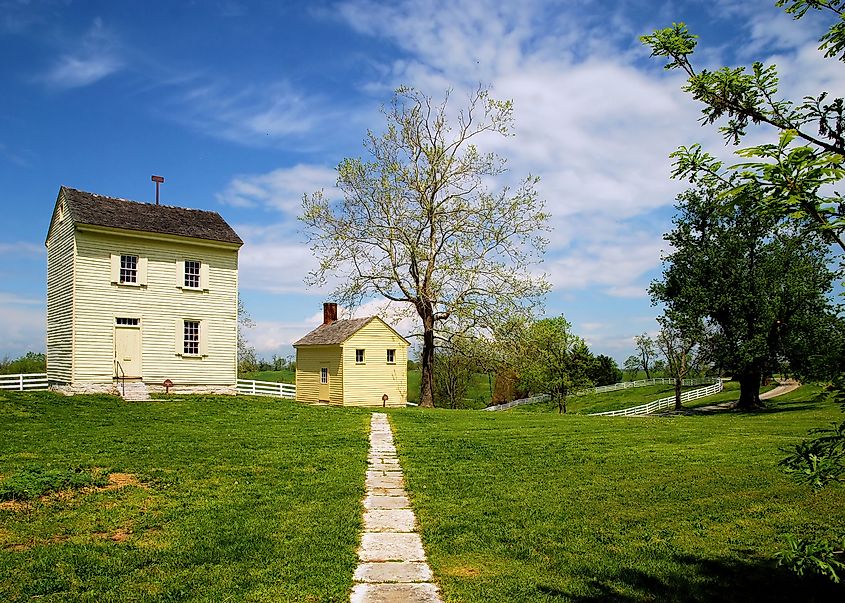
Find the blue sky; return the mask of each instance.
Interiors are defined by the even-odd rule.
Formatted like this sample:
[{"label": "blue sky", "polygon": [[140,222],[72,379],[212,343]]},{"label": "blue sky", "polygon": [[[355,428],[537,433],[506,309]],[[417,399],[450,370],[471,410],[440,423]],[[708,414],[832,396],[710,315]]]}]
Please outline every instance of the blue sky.
[{"label": "blue sky", "polygon": [[845,76],[840,63],[820,60],[816,40],[826,24],[814,16],[796,24],[769,0],[699,2],[634,0],[565,2],[366,2],[96,2],[0,0],[0,173],[3,227],[0,231],[0,356],[45,349],[46,230],[59,185],[136,200],[154,199],[150,174],[164,175],[163,203],[219,211],[246,241],[241,253],[241,295],[257,326],[248,336],[261,355],[290,354],[290,342],[314,327],[329,291],[307,289],[301,280],[313,261],[298,231],[296,218],[302,193],[333,187],[335,166],[343,157],[360,155],[366,129],[380,130],[384,122],[379,110],[399,84],[413,85],[439,98],[450,87],[457,102],[480,82],[490,86],[493,96],[515,101],[516,135],[494,149],[508,159],[511,176],[540,175],[540,191],[552,215],[551,243],[543,267],[555,287],[546,301],[547,315],[564,314],[595,351],[622,360],[632,352],[634,335],[657,328],[646,288],[659,273],[663,233],[670,227],[674,197],[684,184],[669,180],[669,153],[679,145],[699,142],[726,157],[729,152],[713,129],[698,126],[699,108],[681,92],[679,75],[665,72],[636,39],[640,35],[681,20],[702,37],[697,60],[712,67],[764,59],[780,66],[784,93],[793,97],[845,89]]}]

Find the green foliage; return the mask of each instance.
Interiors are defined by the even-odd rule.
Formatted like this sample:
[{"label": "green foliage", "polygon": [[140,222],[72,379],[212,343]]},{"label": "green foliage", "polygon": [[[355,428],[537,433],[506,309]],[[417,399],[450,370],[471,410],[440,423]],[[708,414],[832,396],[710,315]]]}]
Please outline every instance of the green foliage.
[{"label": "green foliage", "polygon": [[779,462],[787,473],[791,473],[798,481],[808,484],[815,489],[819,489],[836,482],[845,483],[845,421],[839,424],[833,423],[830,427],[812,429],[809,434],[814,437],[805,440],[794,446],[787,457]]},{"label": "green foliage", "polygon": [[836,319],[836,309],[828,298],[836,275],[829,268],[828,249],[816,231],[796,228],[795,223],[759,215],[750,190],[737,194],[725,194],[723,189],[702,187],[679,194],[674,229],[664,237],[675,249],[664,258],[664,271],[661,279],[652,283],[650,290],[653,302],[665,304],[667,314],[689,326],[705,322],[711,332],[707,338],[709,354],[720,362],[720,368],[732,371],[742,383],[741,406],[750,407],[759,404],[758,392],[762,374],[777,368],[781,362],[788,361],[793,372],[801,372],[809,364],[808,341],[817,350],[830,344],[833,350],[842,338],[826,328]]},{"label": "green foliage", "polygon": [[108,472],[100,468],[77,467],[68,469],[55,469],[36,465],[26,466],[0,482],[0,500],[30,500],[49,493],[68,489],[77,490],[85,487],[96,486],[104,486],[108,484]]},{"label": "green foliage", "polygon": [[635,337],[635,344],[639,360],[639,366],[646,374],[646,379],[652,379],[651,370],[654,359],[657,354],[657,350],[655,347],[655,343],[647,333],[644,333]]},{"label": "green foliage", "polygon": [[[701,121],[705,124],[725,122],[719,129],[727,141],[739,145],[750,124],[767,124],[779,132],[777,143],[761,145],[737,151],[740,156],[751,160],[728,167],[697,145],[682,147],[672,155],[674,162],[673,176],[711,187],[722,186],[731,194],[751,187],[758,192],[756,211],[801,220],[808,219],[823,233],[827,241],[845,250],[845,204],[840,193],[835,190],[829,198],[823,195],[845,177],[845,103],[841,97],[828,100],[828,92],[805,96],[801,103],[779,98],[776,66],[755,62],[749,71],[744,67],[696,71],[690,60],[696,45],[696,37],[680,23],[640,38],[655,56],[668,59],[666,69],[681,69],[688,77],[684,90],[703,104]],[[782,0],[777,3],[800,20],[810,9],[825,10],[835,14],[836,21],[822,39],[822,48],[829,58],[845,51],[845,25],[839,0]]]},{"label": "green foliage", "polygon": [[639,371],[641,366],[640,357],[637,355],[630,355],[625,361],[624,365],[624,369],[627,374],[628,380],[635,380],[636,376]]},{"label": "green foliage", "polygon": [[518,368],[519,379],[524,388],[535,394],[547,394],[559,403],[559,413],[566,413],[566,396],[592,384],[588,376],[593,360],[588,348],[583,339],[571,333],[571,326],[564,316],[535,321],[527,326],[520,351],[521,358]]},{"label": "green foliage", "polygon": [[596,386],[611,385],[622,381],[623,373],[618,367],[614,359],[605,355],[597,355],[590,364],[588,371],[588,379]]},{"label": "green foliage", "polygon": [[790,533],[785,536],[788,547],[777,552],[778,564],[788,567],[798,575],[802,576],[806,573],[815,573],[829,578],[836,583],[841,582],[836,570],[845,570],[845,563],[843,563],[843,549],[845,549],[845,535],[835,540],[820,538],[797,538]]},{"label": "green foliage", "polygon": [[0,359],[0,374],[38,373],[42,373],[46,371],[46,355],[42,353],[28,352],[25,355],[13,360],[6,358]]}]

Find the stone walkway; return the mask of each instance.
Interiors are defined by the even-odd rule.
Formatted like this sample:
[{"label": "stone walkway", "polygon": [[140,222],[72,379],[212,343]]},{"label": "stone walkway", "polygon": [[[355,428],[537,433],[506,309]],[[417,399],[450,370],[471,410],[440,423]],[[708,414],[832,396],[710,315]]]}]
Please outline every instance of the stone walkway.
[{"label": "stone walkway", "polygon": [[351,603],[442,603],[427,562],[421,539],[416,530],[416,520],[404,487],[403,475],[397,457],[390,425],[385,413],[373,413],[371,421],[370,446],[366,484],[367,493],[364,502],[364,529],[359,550],[359,564],[354,575],[355,584],[350,597]]}]

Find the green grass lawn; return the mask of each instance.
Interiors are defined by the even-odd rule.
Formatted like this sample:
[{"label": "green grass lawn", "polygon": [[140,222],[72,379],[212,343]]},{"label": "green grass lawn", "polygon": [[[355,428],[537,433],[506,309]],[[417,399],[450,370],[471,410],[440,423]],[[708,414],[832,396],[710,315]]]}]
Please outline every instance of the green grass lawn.
[{"label": "green grass lawn", "polygon": [[809,429],[842,418],[836,405],[812,401],[816,388],[806,386],[791,395],[771,400],[762,412],[692,416],[627,418],[595,418],[571,415],[402,410],[390,412],[401,459],[431,565],[447,602],[649,602],[844,601],[845,587],[815,577],[799,578],[775,564],[775,553],[783,546],[783,532],[845,524],[845,488],[837,485],[816,493],[795,483],[778,469],[779,448],[799,441]]},{"label": "green grass lawn", "polygon": [[[622,409],[648,403],[674,394],[674,385],[652,385],[608,392],[571,396],[567,397],[567,413],[584,414]],[[550,401],[517,406],[504,412],[529,413],[558,413],[558,403]],[[683,387],[683,390],[696,389],[703,386]]]},{"label": "green grass lawn", "polygon": [[251,380],[272,382],[281,383],[295,384],[295,371],[286,369],[285,370],[275,371],[261,371],[245,373],[239,376],[240,379],[246,379]]},{"label": "green grass lawn", "polygon": [[[740,394],[740,385],[738,381],[727,381],[723,383],[723,388],[722,392],[696,400],[683,403],[685,408],[695,408],[699,407],[738,401]],[[777,384],[773,383],[766,386],[761,386],[760,391],[761,394],[769,391],[775,388]]]},{"label": "green grass lawn", "polygon": [[[13,492],[24,484],[36,487],[33,501],[0,505],[0,600],[60,602],[145,601],[348,601],[361,519],[369,413],[356,410],[305,406],[279,399],[214,396],[128,403],[111,396],[78,396],[71,398],[42,393],[0,394],[0,475]],[[124,473],[128,486],[118,489],[72,488],[73,480],[105,473]],[[36,497],[52,484],[62,484],[62,492]]]}]

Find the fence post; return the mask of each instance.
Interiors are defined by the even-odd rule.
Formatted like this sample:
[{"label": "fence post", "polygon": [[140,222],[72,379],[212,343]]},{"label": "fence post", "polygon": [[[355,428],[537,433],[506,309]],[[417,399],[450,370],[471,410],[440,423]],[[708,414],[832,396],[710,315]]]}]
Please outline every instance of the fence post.
[{"label": "fence post", "polygon": [[23,374],[20,374],[19,377],[19,391],[23,391],[24,389],[24,381]]},{"label": "fence post", "polygon": [[254,380],[252,380],[252,395],[256,395],[256,381]]}]

